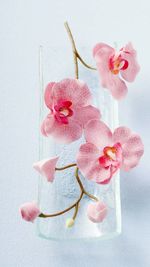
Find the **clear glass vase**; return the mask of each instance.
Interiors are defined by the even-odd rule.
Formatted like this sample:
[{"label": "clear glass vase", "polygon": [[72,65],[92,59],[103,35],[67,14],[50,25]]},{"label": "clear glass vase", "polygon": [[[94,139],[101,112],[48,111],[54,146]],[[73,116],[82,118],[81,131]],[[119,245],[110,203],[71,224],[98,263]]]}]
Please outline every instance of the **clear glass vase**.
[{"label": "clear glass vase", "polygon": [[[84,196],[80,204],[79,211],[76,218],[74,226],[70,228],[65,228],[66,220],[72,216],[73,210],[70,211],[60,216],[49,218],[38,218],[37,223],[37,231],[39,236],[47,239],[60,240],[91,239],[98,238],[103,239],[113,237],[121,232],[121,218],[120,195],[120,176],[119,173],[114,176],[109,184],[105,185],[100,185],[86,179],[80,173],[80,177],[84,186],[89,193],[94,195],[104,201],[108,207],[108,215],[102,223],[94,223],[89,220],[87,216],[87,206],[91,200],[86,196]],[[49,184],[43,177],[39,176],[38,197],[38,203],[42,212],[50,214],[60,211],[66,208],[76,201],[80,193],[80,189],[76,181],[73,168],[58,172],[56,172],[54,182]],[[74,78],[74,67],[70,45],[67,47],[40,47],[40,114],[39,116],[40,124],[48,112],[43,100],[44,89],[48,82],[53,81],[57,82],[65,78]],[[93,95],[93,104],[101,110],[102,117],[103,121],[107,123],[112,130],[118,125],[118,108],[117,103],[111,96],[108,91],[100,87],[98,76],[96,71],[89,70],[79,63],[79,78],[87,83]],[[46,138],[39,132],[39,158],[41,159],[60,155],[59,161],[57,163],[58,167],[67,165],[76,161],[75,158],[80,145],[83,143],[83,138],[68,145],[57,144],[53,138]],[[85,47],[83,47],[78,50],[88,64],[94,65],[90,51],[92,49]]]}]

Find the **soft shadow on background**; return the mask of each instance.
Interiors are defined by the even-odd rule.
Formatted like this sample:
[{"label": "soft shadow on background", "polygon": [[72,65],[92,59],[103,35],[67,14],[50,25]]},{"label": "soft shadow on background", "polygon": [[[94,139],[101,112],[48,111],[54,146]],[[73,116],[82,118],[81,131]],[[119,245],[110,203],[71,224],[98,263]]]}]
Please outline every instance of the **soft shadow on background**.
[{"label": "soft shadow on background", "polygon": [[[150,241],[150,211],[149,207],[150,185],[149,181],[150,163],[150,144],[149,140],[150,132],[149,118],[150,114],[150,74],[149,70],[150,52],[150,39],[148,31],[150,24],[150,6],[149,1],[119,1],[97,0],[89,1],[73,1],[65,0],[61,1],[8,0],[0,2],[0,97],[1,101],[0,110],[0,141],[1,145],[0,172],[0,209],[1,213],[0,224],[0,240],[1,244],[0,255],[0,267],[7,267],[77,267],[111,267],[150,267],[150,257],[149,253]],[[96,42],[103,41],[112,45],[116,42],[121,46],[131,40],[138,51],[138,59],[141,66],[141,70],[135,83],[129,85],[129,93],[126,99],[120,103],[120,124],[129,126],[142,135],[145,146],[145,156],[138,167],[130,173],[121,173],[122,221],[123,225],[122,234],[115,239],[106,241],[87,243],[58,243],[40,239],[35,234],[34,226],[22,221],[18,213],[18,208],[21,203],[36,197],[37,189],[37,175],[32,169],[32,162],[37,161],[38,148],[38,45],[43,44],[70,46],[63,25],[65,19],[69,22],[76,39],[78,45],[87,45],[92,48]]]}]

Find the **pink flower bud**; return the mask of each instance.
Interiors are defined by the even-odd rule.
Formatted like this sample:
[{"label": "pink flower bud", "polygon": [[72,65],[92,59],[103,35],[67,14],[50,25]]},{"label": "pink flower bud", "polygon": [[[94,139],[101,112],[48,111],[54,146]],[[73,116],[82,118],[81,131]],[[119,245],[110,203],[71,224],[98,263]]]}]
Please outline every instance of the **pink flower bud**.
[{"label": "pink flower bud", "polygon": [[37,162],[33,164],[34,169],[36,170],[42,175],[46,177],[48,182],[53,182],[55,173],[55,169],[57,161],[58,161],[59,157],[52,157],[54,158],[45,159]]},{"label": "pink flower bud", "polygon": [[95,223],[102,222],[106,216],[107,214],[107,207],[103,202],[99,201],[98,202],[89,204],[87,210],[87,215],[90,220]]},{"label": "pink flower bud", "polygon": [[24,203],[20,208],[21,215],[24,220],[33,222],[38,216],[40,213],[40,211],[36,203],[34,201],[32,202]]}]

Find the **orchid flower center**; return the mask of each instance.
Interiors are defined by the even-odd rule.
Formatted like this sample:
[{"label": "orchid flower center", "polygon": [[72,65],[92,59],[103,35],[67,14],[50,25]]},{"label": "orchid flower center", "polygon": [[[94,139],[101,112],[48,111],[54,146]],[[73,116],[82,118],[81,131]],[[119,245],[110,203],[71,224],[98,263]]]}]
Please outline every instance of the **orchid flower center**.
[{"label": "orchid flower center", "polygon": [[116,160],[116,153],[117,151],[115,147],[105,147],[104,150],[104,155],[110,159],[111,160]]},{"label": "orchid flower center", "polygon": [[63,124],[67,124],[69,123],[68,118],[69,116],[70,118],[73,114],[73,110],[71,109],[72,103],[73,102],[69,101],[65,100],[66,101],[60,101],[57,103],[58,104],[54,106],[54,111],[53,111],[55,115],[56,120]]},{"label": "orchid flower center", "polygon": [[120,70],[124,70],[128,68],[128,61],[124,59],[123,59],[121,54],[117,55],[113,55],[109,60],[109,68],[111,72],[115,75],[119,73]]},{"label": "orchid flower center", "polygon": [[65,107],[61,108],[59,110],[59,115],[63,117],[65,116],[65,117],[69,116],[69,109]]},{"label": "orchid flower center", "polygon": [[103,154],[100,158],[99,156],[99,162],[101,166],[107,169],[111,167],[112,168],[113,166],[114,170],[115,170],[119,168],[121,164],[122,160],[122,148],[120,143],[117,143],[112,146],[113,147],[108,146],[103,149]]}]

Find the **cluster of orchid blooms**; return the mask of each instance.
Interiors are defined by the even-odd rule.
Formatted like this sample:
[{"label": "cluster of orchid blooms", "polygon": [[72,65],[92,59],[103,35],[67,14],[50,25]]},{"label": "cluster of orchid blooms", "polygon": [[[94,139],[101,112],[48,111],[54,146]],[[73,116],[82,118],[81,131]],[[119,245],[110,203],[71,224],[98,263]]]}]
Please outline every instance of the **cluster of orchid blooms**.
[{"label": "cluster of orchid blooms", "polygon": [[[133,132],[128,127],[118,127],[112,132],[106,124],[101,119],[101,115],[100,110],[92,105],[92,95],[86,83],[78,79],[67,78],[59,82],[50,82],[46,87],[44,95],[45,104],[49,111],[41,126],[41,132],[46,137],[53,136],[54,139],[64,144],[68,144],[79,139],[84,135],[85,142],[80,147],[76,158],[76,162],[64,167],[57,167],[58,156],[36,162],[33,166],[42,176],[46,177],[47,181],[52,183],[55,177],[55,171],[63,170],[72,167],[76,167],[76,178],[81,190],[81,194],[78,200],[70,208],[60,212],[48,215],[42,213],[35,202],[26,203],[20,207],[22,218],[28,221],[34,221],[36,217],[46,218],[60,215],[74,208],[75,210],[74,216],[66,221],[66,226],[71,227],[74,223],[78,210],[80,201],[85,193],[93,201],[88,206],[87,211],[87,215],[90,220],[95,223],[102,222],[107,215],[108,209],[105,203],[96,197],[88,193],[85,189],[79,177],[79,172],[87,179],[102,186],[109,183],[119,169],[128,171],[137,165],[144,151],[143,144],[139,135]],[[108,45],[103,43],[98,43],[93,50],[93,55],[96,62],[98,72],[100,75],[102,87],[107,88],[115,99],[119,100],[125,97],[127,93],[127,86],[125,82],[133,82],[140,69],[136,57],[136,52],[130,43],[118,51]],[[75,50],[76,57],[80,59],[77,50]]]}]

